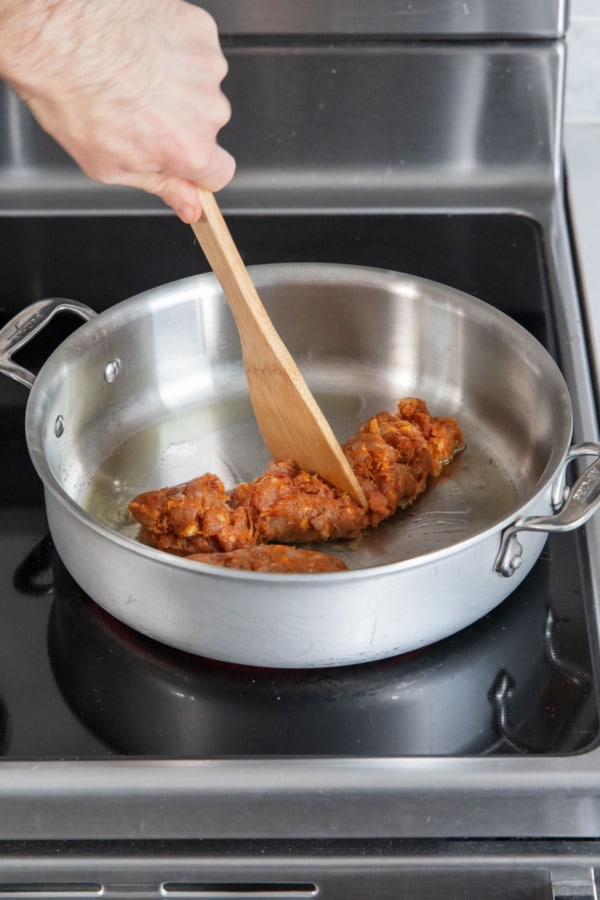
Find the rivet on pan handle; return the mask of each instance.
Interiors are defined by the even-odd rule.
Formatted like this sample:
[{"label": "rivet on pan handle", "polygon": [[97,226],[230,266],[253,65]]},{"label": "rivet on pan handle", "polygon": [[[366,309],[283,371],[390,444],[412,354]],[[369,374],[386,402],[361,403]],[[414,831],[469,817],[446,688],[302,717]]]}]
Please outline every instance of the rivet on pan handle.
[{"label": "rivet on pan handle", "polygon": [[[523,549],[516,536],[518,531],[538,531],[550,533],[560,533],[570,531],[584,524],[596,511],[600,506],[600,443],[589,442],[571,447],[566,456],[558,479],[552,492],[552,501],[559,509],[554,515],[520,518],[505,529],[502,536],[500,549],[494,565],[494,571],[505,577],[510,577],[522,563]],[[593,455],[598,457],[581,475],[570,490],[565,487],[564,475],[567,467],[572,460],[585,455]]]},{"label": "rivet on pan handle", "polygon": [[27,387],[31,388],[35,380],[35,375],[12,360],[13,354],[26,345],[35,335],[41,331],[58,312],[71,312],[80,316],[87,321],[91,319],[97,314],[93,310],[80,302],[59,298],[51,298],[35,302],[21,311],[6,324],[0,331],[0,373],[4,374]]}]

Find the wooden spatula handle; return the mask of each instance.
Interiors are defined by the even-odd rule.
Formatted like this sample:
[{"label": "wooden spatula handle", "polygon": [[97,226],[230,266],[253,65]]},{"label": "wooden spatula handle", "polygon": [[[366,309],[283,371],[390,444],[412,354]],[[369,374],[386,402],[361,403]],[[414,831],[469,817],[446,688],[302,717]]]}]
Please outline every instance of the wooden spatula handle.
[{"label": "wooden spatula handle", "polygon": [[192,226],[212,269],[219,281],[238,324],[242,325],[249,310],[257,317],[264,317],[270,324],[270,321],[224,219],[214,194],[201,190],[203,217]]},{"label": "wooden spatula handle", "polygon": [[357,479],[332,430],[307,386],[293,359],[274,327],[261,301],[213,195],[201,190],[203,209],[202,218],[192,226],[207,259],[219,281],[234,316],[239,332],[245,369],[253,406],[262,435],[274,458],[278,460],[293,459],[302,468],[319,475],[339,488],[351,494],[361,505],[366,506],[366,499]]}]

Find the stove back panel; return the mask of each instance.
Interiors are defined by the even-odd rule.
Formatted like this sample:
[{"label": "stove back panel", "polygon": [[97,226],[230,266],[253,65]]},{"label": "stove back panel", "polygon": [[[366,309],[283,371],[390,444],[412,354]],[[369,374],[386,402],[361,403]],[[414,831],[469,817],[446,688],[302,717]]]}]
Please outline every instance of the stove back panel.
[{"label": "stove back panel", "polygon": [[221,34],[226,36],[273,35],[375,37],[388,40],[399,37],[426,37],[430,39],[460,39],[476,37],[553,37],[563,35],[567,21],[568,4],[563,0],[504,0],[500,3],[489,0],[430,0],[426,4],[407,0],[332,0],[325,4],[316,0],[303,0],[302,4],[289,0],[245,0],[244,4],[229,0],[198,0],[216,19]]},{"label": "stove back panel", "polygon": [[[564,47],[561,41],[525,41],[423,42],[411,40],[358,44],[348,40],[295,42],[288,39],[226,46],[230,72],[223,86],[233,106],[232,120],[221,133],[221,141],[237,158],[236,178],[219,196],[225,210],[319,210],[477,207],[520,208],[554,192],[561,164],[560,141],[561,92],[564,73]],[[37,126],[25,106],[6,87],[0,87],[0,208],[7,213],[134,212],[160,211],[168,215],[158,200],[142,192],[98,185],[85,178],[63,151]]]}]

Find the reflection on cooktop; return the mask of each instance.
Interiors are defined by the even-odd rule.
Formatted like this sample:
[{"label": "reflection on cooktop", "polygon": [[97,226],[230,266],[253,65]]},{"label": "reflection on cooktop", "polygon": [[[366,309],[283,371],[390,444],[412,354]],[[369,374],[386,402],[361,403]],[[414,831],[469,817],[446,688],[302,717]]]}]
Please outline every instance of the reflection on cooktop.
[{"label": "reflection on cooktop", "polygon": [[547,552],[521,587],[493,613],[461,633],[417,653],[375,663],[325,670],[267,670],[215,662],[168,648],[125,627],[85,596],[57,558],[54,562],[54,603],[48,628],[48,646],[53,673],[63,696],[84,724],[118,753],[173,757],[288,754],[391,755],[573,752],[588,744],[596,734],[595,705],[591,698],[591,679],[580,658],[572,667],[562,653],[579,624],[569,603],[558,611],[547,604],[554,602],[550,561]]}]

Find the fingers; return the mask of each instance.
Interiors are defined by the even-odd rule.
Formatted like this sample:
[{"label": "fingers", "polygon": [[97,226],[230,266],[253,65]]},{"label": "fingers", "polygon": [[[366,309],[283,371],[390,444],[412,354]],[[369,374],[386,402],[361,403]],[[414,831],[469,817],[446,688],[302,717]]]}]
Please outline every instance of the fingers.
[{"label": "fingers", "polygon": [[51,5],[53,13],[26,54],[14,80],[39,124],[66,150],[89,177],[101,183],[137,187],[158,196],[187,223],[200,217],[199,186],[209,191],[221,190],[232,178],[236,167],[232,156],[217,144],[219,131],[230,119],[232,106],[220,87],[229,67],[221,49],[216,23],[204,9],[183,0],[105,0],[101,3],[86,3],[81,0],[62,0]]},{"label": "fingers", "polygon": [[138,188],[159,197],[166,205],[172,208],[184,224],[191,224],[199,219],[202,209],[198,186],[214,193],[224,187],[232,179],[235,169],[235,162],[232,156],[219,147],[214,166],[195,182],[171,176],[157,176],[148,174],[130,175],[119,180],[119,183]]}]

